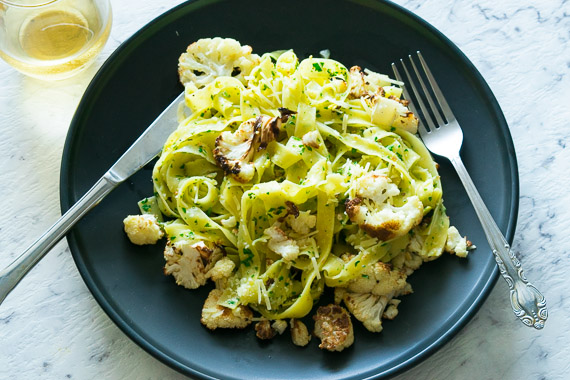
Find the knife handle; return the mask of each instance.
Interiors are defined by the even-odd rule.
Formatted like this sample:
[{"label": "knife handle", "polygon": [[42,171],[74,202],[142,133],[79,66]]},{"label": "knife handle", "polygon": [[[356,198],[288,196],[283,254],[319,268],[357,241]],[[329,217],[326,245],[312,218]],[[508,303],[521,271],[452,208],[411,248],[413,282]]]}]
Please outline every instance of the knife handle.
[{"label": "knife handle", "polygon": [[120,183],[110,170],[95,183],[93,187],[77,202],[65,213],[39,238],[20,255],[8,266],[0,272],[0,304],[23,277],[69,230],[87,212],[99,202],[112,190]]}]

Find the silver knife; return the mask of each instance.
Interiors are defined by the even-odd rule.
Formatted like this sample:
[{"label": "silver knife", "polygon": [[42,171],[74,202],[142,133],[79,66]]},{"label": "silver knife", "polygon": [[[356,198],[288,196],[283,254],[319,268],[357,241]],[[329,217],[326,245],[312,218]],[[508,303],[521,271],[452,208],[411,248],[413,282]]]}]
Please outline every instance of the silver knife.
[{"label": "silver knife", "polygon": [[0,304],[25,275],[69,230],[79,220],[117,186],[139,170],[159,154],[166,139],[177,128],[177,112],[179,104],[184,98],[183,92],[164,110],[142,134],[101,178],[90,189],[37,240],[0,273]]}]

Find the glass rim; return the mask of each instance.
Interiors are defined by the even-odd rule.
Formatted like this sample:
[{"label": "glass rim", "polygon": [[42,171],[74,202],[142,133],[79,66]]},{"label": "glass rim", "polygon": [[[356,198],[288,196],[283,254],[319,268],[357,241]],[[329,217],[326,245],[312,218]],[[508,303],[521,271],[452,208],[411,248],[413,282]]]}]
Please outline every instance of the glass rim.
[{"label": "glass rim", "polygon": [[44,1],[38,0],[38,4],[24,4],[19,0],[0,0],[0,4],[3,4],[9,6],[24,8],[36,8],[45,6],[56,2],[60,0],[42,0]]}]

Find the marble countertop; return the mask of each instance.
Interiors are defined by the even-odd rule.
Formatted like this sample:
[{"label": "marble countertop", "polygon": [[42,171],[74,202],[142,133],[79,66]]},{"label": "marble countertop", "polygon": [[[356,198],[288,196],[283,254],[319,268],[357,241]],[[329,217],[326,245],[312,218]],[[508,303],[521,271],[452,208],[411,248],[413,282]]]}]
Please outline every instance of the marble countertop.
[{"label": "marble countertop", "polygon": [[[475,0],[395,0],[400,4],[428,21],[458,45],[479,70],[493,91],[506,117],[514,140],[520,172],[520,210],[513,247],[519,252],[527,275],[545,294],[549,309],[549,318],[542,332],[527,328],[515,319],[507,299],[508,289],[505,281],[499,280],[486,302],[468,325],[446,345],[422,363],[398,376],[397,380],[418,379],[568,379],[570,375],[570,303],[569,293],[570,241],[570,178],[568,174],[570,152],[570,1],[564,0]],[[66,242],[62,241],[38,264],[0,306],[0,379],[182,379],[186,378],[147,354],[120,331],[100,308],[84,284],[72,259]],[[60,216],[59,195],[59,168],[66,132],[76,107],[87,85],[104,60],[125,40],[154,17],[182,1],[174,0],[122,0],[113,2],[114,24],[109,41],[94,66],[78,76],[61,82],[47,83],[25,77],[0,60],[0,193],[2,216],[0,220],[0,267],[6,266],[33,240],[40,235]]]}]

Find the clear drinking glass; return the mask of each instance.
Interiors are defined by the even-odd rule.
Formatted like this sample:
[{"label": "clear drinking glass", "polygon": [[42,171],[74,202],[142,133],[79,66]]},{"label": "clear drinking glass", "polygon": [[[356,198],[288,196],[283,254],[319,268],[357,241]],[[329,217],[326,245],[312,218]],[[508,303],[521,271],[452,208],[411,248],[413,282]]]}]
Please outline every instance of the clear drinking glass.
[{"label": "clear drinking glass", "polygon": [[13,67],[27,75],[46,80],[65,79],[87,68],[101,50],[109,37],[112,21],[112,15],[109,0],[0,0],[0,57]]}]

